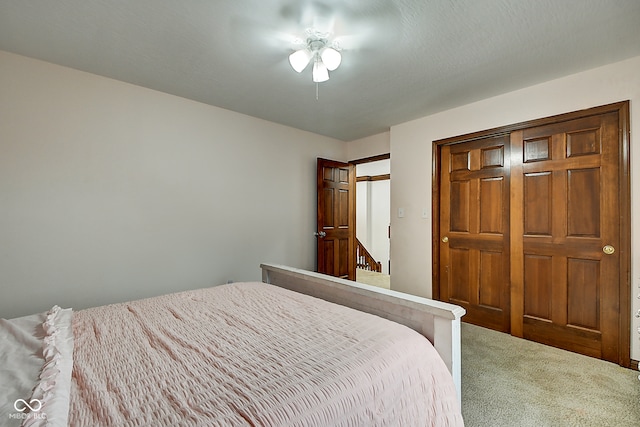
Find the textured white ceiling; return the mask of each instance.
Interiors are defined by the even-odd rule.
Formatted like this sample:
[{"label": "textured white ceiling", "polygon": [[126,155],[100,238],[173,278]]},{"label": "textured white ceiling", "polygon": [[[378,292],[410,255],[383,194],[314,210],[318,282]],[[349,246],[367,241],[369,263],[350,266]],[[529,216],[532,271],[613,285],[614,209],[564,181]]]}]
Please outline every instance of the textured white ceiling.
[{"label": "textured white ceiling", "polygon": [[[386,131],[390,126],[463,104],[619,60],[640,55],[640,0],[342,0],[297,1],[281,0],[0,0],[0,49],[128,82],[346,141]],[[343,63],[319,89],[319,100],[309,70],[297,75],[286,61],[293,49],[292,36],[303,36],[304,29],[314,24],[319,27],[332,26],[337,37],[344,36]]]}]

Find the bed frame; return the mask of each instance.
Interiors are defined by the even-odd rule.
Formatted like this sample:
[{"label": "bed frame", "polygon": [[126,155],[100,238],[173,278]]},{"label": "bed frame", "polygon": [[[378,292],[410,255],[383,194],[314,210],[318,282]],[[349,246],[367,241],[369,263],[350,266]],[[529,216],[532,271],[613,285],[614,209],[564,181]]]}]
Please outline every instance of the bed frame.
[{"label": "bed frame", "polygon": [[459,306],[372,286],[313,272],[280,265],[261,264],[263,282],[316,297],[325,300],[379,316],[410,327],[426,337],[434,346],[444,361],[453,377],[459,400],[461,400],[461,363],[460,340],[460,319],[467,311]]}]

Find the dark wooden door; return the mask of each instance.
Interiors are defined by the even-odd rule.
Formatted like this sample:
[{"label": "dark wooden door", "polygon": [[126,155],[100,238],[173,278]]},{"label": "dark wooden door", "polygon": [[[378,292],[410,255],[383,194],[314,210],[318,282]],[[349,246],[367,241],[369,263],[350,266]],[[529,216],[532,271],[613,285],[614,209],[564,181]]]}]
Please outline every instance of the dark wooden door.
[{"label": "dark wooden door", "polygon": [[467,310],[465,321],[509,333],[510,317],[509,300],[509,136],[505,136],[491,137],[464,143],[444,146],[441,152],[440,231],[440,299],[462,306]]},{"label": "dark wooden door", "polygon": [[434,297],[461,305],[467,309],[466,321],[564,349],[630,366],[630,203],[628,102],[613,104],[434,142],[434,233],[433,250]]},{"label": "dark wooden door", "polygon": [[355,264],[356,259],[355,248],[355,223],[356,219],[355,206],[355,166],[347,163],[318,158],[317,163],[317,267],[318,272],[355,281]]},{"label": "dark wooden door", "polygon": [[620,228],[618,163],[619,159],[618,112],[577,119],[561,123],[535,127],[513,132],[511,138],[514,162],[512,166],[512,208],[511,212],[512,234],[512,333],[528,339],[618,363],[619,348]]}]

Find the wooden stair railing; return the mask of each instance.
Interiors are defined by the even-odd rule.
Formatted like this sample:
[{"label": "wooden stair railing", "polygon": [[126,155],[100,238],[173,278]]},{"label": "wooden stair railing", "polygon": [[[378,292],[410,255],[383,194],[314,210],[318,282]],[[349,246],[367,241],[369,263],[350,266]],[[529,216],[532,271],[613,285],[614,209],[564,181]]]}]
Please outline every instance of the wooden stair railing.
[{"label": "wooden stair railing", "polygon": [[374,259],[367,249],[363,246],[361,242],[356,238],[356,268],[382,273],[382,264]]}]

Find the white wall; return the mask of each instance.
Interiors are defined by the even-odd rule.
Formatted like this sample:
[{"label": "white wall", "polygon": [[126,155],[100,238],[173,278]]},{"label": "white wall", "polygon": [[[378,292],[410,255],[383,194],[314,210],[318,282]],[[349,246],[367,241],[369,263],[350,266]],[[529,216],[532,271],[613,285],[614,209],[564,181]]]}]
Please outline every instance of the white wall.
[{"label": "white wall", "polygon": [[347,144],[347,154],[348,160],[355,160],[390,153],[390,132],[385,132],[349,142]]},{"label": "white wall", "polygon": [[370,187],[366,181],[356,182],[356,237],[365,247],[370,248],[370,225],[368,217],[369,217],[369,208],[371,195],[370,194]]},{"label": "white wall", "polygon": [[0,317],[13,317],[45,310],[55,304],[80,308],[239,280],[260,280],[259,262],[276,262],[313,270],[315,264],[316,156],[348,161],[345,143],[158,92],[0,51]]},{"label": "white wall", "polygon": [[[427,207],[431,213],[432,169],[432,141],[444,138],[621,101],[630,100],[631,127],[632,281],[631,295],[633,312],[640,310],[640,255],[637,251],[640,243],[640,198],[636,196],[640,183],[640,175],[634,171],[640,167],[640,159],[635,150],[640,128],[640,56],[628,60],[573,75],[478,102],[392,127],[390,136],[391,152],[391,212],[397,212],[398,207],[404,207],[406,215],[403,219],[392,214],[391,258],[393,263],[392,285],[395,290],[431,297],[431,219],[421,219],[421,209]],[[640,322],[632,315],[632,359],[640,359],[640,336],[637,332]]]}]

